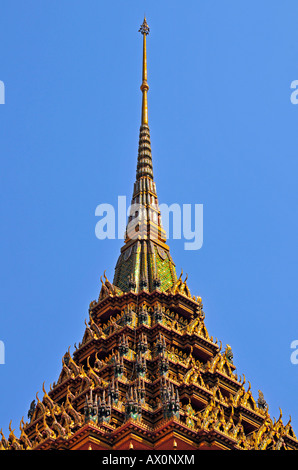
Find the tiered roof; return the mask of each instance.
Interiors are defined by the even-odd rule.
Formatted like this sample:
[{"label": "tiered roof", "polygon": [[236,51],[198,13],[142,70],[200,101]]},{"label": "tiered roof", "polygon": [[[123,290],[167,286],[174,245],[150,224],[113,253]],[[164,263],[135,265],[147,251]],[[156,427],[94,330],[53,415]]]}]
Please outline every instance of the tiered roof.
[{"label": "tiered roof", "polygon": [[149,128],[148,124],[146,39],[149,29],[145,18],[140,30],[143,35],[143,81],[141,87],[143,97],[137,172],[132,201],[139,208],[132,211],[128,221],[125,242],[116,266],[113,284],[104,276],[98,299],[90,303],[88,319],[82,341],[74,347],[73,355],[69,350],[63,355],[61,371],[57,381],[46,391],[43,384],[41,399],[38,393],[31,404],[26,423],[22,417],[19,437],[9,424],[10,433],[7,438],[1,433],[0,449],[4,450],[91,449],[111,450],[124,449],[170,450],[229,449],[257,450],[298,449],[298,442],[291,425],[291,419],[284,425],[281,411],[278,420],[271,419],[268,406],[261,391],[257,400],[253,397],[250,382],[236,374],[231,346],[225,346],[210,336],[205,325],[202,299],[191,295],[185,279],[177,276],[161,221],[153,173]]}]

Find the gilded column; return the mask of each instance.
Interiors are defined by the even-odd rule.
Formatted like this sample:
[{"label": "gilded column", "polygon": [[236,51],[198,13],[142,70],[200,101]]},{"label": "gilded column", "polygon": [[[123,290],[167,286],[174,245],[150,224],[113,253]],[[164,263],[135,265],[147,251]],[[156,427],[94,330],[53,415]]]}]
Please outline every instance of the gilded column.
[{"label": "gilded column", "polygon": [[145,17],[143,23],[141,26],[139,31],[143,36],[143,64],[142,83],[141,87],[140,87],[143,94],[142,103],[142,115],[141,124],[144,125],[148,125],[148,108],[147,93],[149,89],[149,87],[147,81],[147,58],[146,41],[146,37],[149,33],[150,30]]}]

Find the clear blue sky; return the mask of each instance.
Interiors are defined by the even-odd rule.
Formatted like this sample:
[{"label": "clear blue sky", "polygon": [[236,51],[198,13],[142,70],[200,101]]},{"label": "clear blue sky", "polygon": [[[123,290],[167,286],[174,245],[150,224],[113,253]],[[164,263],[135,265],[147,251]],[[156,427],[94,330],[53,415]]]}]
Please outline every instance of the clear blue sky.
[{"label": "clear blue sky", "polygon": [[204,204],[204,245],[199,251],[185,251],[183,240],[169,240],[171,252],[179,274],[182,267],[187,274],[191,294],[202,296],[209,334],[232,346],[237,373],[250,381],[255,400],[259,389],[263,391],[271,416],[278,418],[280,406],[286,423],[290,416],[298,436],[298,366],[291,363],[290,343],[298,338],[297,318],[298,300],[297,277],[298,199],[297,194],[298,162],[297,145],[298,107],[290,102],[290,83],[298,78],[298,5],[296,0],[284,2],[233,0],[144,1],[2,0],[0,9],[1,79],[5,85],[5,105],[0,105],[1,204],[0,339],[5,342],[6,363],[0,366],[0,425],[7,436],[10,418],[16,431],[37,391],[42,399],[42,383],[47,388],[59,377],[62,355],[82,339],[90,301],[98,297],[103,270],[112,279],[122,240],[99,241],[95,235],[95,207],[101,203],[116,204],[119,194],[131,198],[136,165],[141,103],[141,65],[142,43],[138,30],[145,12],[151,31],[148,40],[149,117],[155,178],[160,202]]}]

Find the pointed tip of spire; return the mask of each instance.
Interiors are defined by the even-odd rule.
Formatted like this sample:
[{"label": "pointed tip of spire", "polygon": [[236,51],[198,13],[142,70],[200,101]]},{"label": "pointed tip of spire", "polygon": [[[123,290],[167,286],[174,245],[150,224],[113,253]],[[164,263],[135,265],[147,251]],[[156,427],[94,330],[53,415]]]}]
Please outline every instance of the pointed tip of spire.
[{"label": "pointed tip of spire", "polygon": [[148,35],[150,31],[150,29],[148,25],[146,20],[146,16],[144,14],[144,19],[142,25],[140,27],[139,32],[144,35]]}]

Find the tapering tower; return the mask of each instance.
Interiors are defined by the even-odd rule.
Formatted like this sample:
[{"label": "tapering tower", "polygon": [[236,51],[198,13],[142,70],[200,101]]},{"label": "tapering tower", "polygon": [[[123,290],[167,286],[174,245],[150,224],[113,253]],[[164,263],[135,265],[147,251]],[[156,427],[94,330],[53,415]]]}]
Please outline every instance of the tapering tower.
[{"label": "tapering tower", "polygon": [[82,340],[70,353],[70,347],[63,356],[60,375],[47,392],[43,384],[43,397],[31,401],[27,422],[20,421],[20,436],[16,437],[10,423],[8,439],[1,432],[0,450],[32,450],[63,449],[118,450],[127,449],[154,451],[172,450],[239,449],[251,450],[273,449],[298,450],[298,442],[291,425],[291,419],[284,426],[281,412],[278,421],[270,418],[266,401],[261,391],[257,401],[253,398],[250,383],[246,389],[246,377],[238,376],[229,344],[222,350],[222,344],[209,335],[205,323],[202,299],[191,295],[185,279],[177,278],[161,222],[153,174],[149,128],[148,123],[146,38],[150,30],[145,19],[140,30],[143,36],[143,56],[142,111],[136,180],[132,198],[133,208],[127,224],[126,237],[116,268],[113,284],[104,275],[98,299],[91,302],[88,311],[89,317]]},{"label": "tapering tower", "polygon": [[177,280],[175,266],[171,257],[169,248],[166,242],[166,233],[162,226],[161,216],[153,173],[150,134],[148,119],[148,92],[149,88],[147,80],[147,36],[150,30],[145,17],[139,30],[143,37],[142,83],[140,88],[142,92],[142,100],[141,123],[139,134],[139,141],[136,180],[134,184],[131,208],[125,235],[125,242],[116,266],[113,284],[125,292],[131,291],[138,292],[145,290],[149,292],[156,290],[165,291],[171,288]]}]

